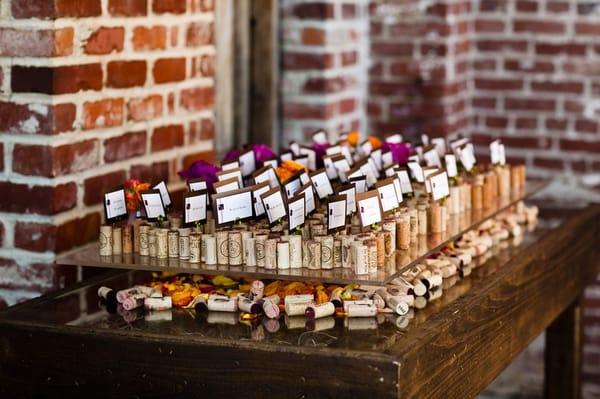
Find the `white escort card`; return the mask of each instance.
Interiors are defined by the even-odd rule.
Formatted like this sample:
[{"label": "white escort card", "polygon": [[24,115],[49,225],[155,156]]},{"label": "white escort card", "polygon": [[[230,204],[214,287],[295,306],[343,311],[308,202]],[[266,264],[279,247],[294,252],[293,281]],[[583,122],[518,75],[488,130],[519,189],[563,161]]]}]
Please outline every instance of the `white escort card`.
[{"label": "white escort card", "polygon": [[255,217],[261,216],[265,214],[265,210],[260,196],[267,192],[271,189],[268,182],[264,181],[253,186],[251,186],[253,198],[254,212]]},{"label": "white escort card", "polygon": [[288,228],[290,233],[297,228],[303,226],[305,222],[306,211],[305,208],[305,201],[304,194],[299,194],[291,198],[288,202]]},{"label": "white escort card", "polygon": [[357,193],[357,206],[362,226],[366,227],[382,221],[383,213],[377,189],[363,193]]},{"label": "white escort card", "polygon": [[254,151],[250,149],[241,154],[238,158],[239,166],[241,172],[244,177],[249,176],[255,171],[256,167],[256,163]]},{"label": "white escort card", "polygon": [[162,198],[163,204],[166,209],[170,208],[172,204],[172,201],[165,182],[161,181],[156,185],[152,188],[159,191]]},{"label": "white escort card", "polygon": [[111,223],[123,219],[127,217],[127,211],[125,195],[125,192],[123,188],[117,190],[109,192],[104,194],[104,206],[106,222]]},{"label": "white escort card", "polygon": [[435,173],[428,176],[429,184],[431,188],[432,199],[437,201],[438,200],[447,197],[449,194],[449,189],[448,176],[446,171],[440,171]]},{"label": "white escort card", "polygon": [[347,213],[346,206],[347,204],[345,195],[337,195],[332,197],[328,200],[327,207],[327,233],[330,234],[344,229],[346,225],[346,217]]},{"label": "white escort card", "polygon": [[297,194],[303,194],[305,202],[305,214],[307,215],[315,211],[316,207],[316,202],[314,192],[314,188],[311,182],[309,182],[304,185],[298,190]]},{"label": "white escort card", "polygon": [[394,183],[395,178],[391,177],[377,183],[377,189],[382,209],[385,214],[389,214],[395,210],[399,206],[399,202],[397,197],[396,190]]},{"label": "white escort card", "polygon": [[346,205],[347,215],[352,215],[356,210],[356,188],[354,184],[349,184],[341,187],[338,191],[340,195],[346,195]]},{"label": "white escort card", "polygon": [[207,186],[206,181],[205,181],[201,179],[193,179],[188,181],[188,188],[190,192],[198,191],[203,190],[207,190]]},{"label": "white escort card", "polygon": [[274,188],[261,195],[262,202],[270,224],[272,225],[276,223],[287,215],[287,212],[282,192],[278,188]]},{"label": "white escort card", "polygon": [[206,209],[207,199],[208,195],[206,190],[202,190],[200,191],[192,192],[184,194],[184,223],[188,225],[206,220],[206,216],[207,214]]},{"label": "white escort card", "polygon": [[310,177],[311,180],[319,198],[321,199],[325,198],[329,195],[333,195],[333,189],[330,181],[324,169],[314,172]]},{"label": "white escort card", "polygon": [[454,154],[445,154],[444,157],[445,167],[449,177],[453,177],[457,176],[458,173],[456,161],[456,158]]},{"label": "white escort card", "polygon": [[268,165],[254,172],[253,176],[255,184],[266,182],[268,182],[271,189],[272,188],[279,187],[279,181],[276,174],[275,170],[272,166]]},{"label": "white escort card", "polygon": [[224,181],[232,178],[236,178],[238,180],[239,186],[239,187],[243,187],[243,178],[242,173],[240,168],[238,167],[239,168],[235,168],[222,171],[217,173],[217,179],[220,181]]},{"label": "white escort card", "polygon": [[236,177],[232,177],[232,178],[217,182],[214,183],[213,186],[217,194],[223,193],[240,189],[239,181]]},{"label": "white escort card", "polygon": [[252,188],[244,188],[234,191],[214,195],[214,203],[216,219],[216,223],[220,226],[225,224],[243,220],[253,217],[253,203]]},{"label": "white escort card", "polygon": [[162,198],[160,191],[156,189],[157,190],[150,190],[140,193],[146,216],[148,221],[154,221],[166,217],[166,213]]}]

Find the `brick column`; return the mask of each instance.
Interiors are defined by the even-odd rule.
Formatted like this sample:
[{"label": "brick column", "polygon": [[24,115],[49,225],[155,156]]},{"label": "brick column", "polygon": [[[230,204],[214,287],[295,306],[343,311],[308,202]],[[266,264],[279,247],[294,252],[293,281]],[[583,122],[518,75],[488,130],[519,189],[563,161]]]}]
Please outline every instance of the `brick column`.
[{"label": "brick column", "polygon": [[171,1],[167,0],[2,0],[0,6],[0,166],[0,297],[9,304],[61,286],[75,278],[74,269],[59,270],[52,265],[55,254],[96,239],[102,211],[101,200],[103,191],[115,187],[129,177],[166,179],[174,191],[181,188],[182,182],[175,178],[177,170],[196,158],[213,158],[213,77],[214,71],[213,2],[209,0]]},{"label": "brick column", "polygon": [[362,130],[366,129],[366,118],[363,111],[366,104],[366,69],[368,65],[368,0],[353,0],[342,2],[330,0],[322,1],[289,0],[282,3],[282,72],[281,95],[283,120],[282,127],[285,143],[290,140],[306,141],[310,133],[319,128],[325,128],[333,140],[339,132],[357,129]]}]

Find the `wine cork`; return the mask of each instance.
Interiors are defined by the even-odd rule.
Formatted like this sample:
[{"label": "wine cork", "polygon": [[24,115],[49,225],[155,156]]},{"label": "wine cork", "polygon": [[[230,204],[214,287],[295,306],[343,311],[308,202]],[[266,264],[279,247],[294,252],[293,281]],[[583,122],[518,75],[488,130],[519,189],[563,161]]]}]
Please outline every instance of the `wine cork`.
[{"label": "wine cork", "polygon": [[113,251],[112,246],[113,233],[113,229],[111,225],[102,225],[100,228],[100,232],[99,241],[100,247],[99,252],[101,256],[112,256]]},{"label": "wine cork", "polygon": [[156,236],[157,228],[151,227],[148,232],[148,246],[149,256],[152,257],[156,257],[157,255],[157,247]]},{"label": "wine cork", "polygon": [[201,263],[201,247],[202,235],[198,233],[190,233],[188,237],[189,243],[189,263]]},{"label": "wine cork", "polygon": [[121,227],[113,227],[112,232],[112,254],[114,255],[118,255],[122,254],[122,231]]},{"label": "wine cork", "polygon": [[381,232],[378,232],[376,236],[377,260],[377,267],[381,269],[384,265],[385,261],[385,241],[384,232],[380,231]]},{"label": "wine cork", "polygon": [[436,201],[431,201],[429,208],[429,218],[428,216],[429,222],[428,231],[435,234],[441,233],[441,215],[441,209],[440,204]]},{"label": "wine cork", "polygon": [[353,242],[353,248],[355,264],[355,274],[360,275],[369,274],[369,251],[366,245],[364,245],[358,242]]},{"label": "wine cork", "polygon": [[493,180],[490,173],[484,176],[484,183],[482,187],[482,208],[487,209],[491,207],[494,199],[493,192]]},{"label": "wine cork", "polygon": [[289,238],[289,250],[290,264],[290,268],[296,269],[298,268],[302,268],[302,237],[298,235],[290,235]]},{"label": "wine cork", "polygon": [[237,266],[242,265],[242,234],[238,231],[233,231],[228,233],[228,248],[229,264]]},{"label": "wine cork", "polygon": [[422,203],[418,205],[417,204],[418,220],[418,234],[421,235],[426,235],[428,230],[427,204]]},{"label": "wine cork", "polygon": [[[230,297],[223,295],[213,294],[209,296],[207,304],[208,310],[212,312],[236,312],[238,309],[238,297]],[[216,240],[214,236],[211,238],[215,239],[215,246],[216,244]]]},{"label": "wine cork", "polygon": [[252,267],[256,266],[255,240],[255,238],[251,237],[249,237],[244,240],[245,264]]},{"label": "wine cork", "polygon": [[129,254],[133,253],[133,226],[129,225],[127,225],[123,227],[122,232],[122,253],[125,254]]},{"label": "wine cork", "polygon": [[290,269],[290,246],[289,242],[282,241],[277,243],[277,269]]},{"label": "wine cork", "polygon": [[306,318],[310,320],[317,319],[333,315],[335,312],[335,308],[332,302],[326,302],[321,304],[313,304],[307,307],[305,311]]},{"label": "wine cork", "polygon": [[157,258],[168,258],[168,234],[169,230],[166,228],[158,228],[156,231],[156,236]]},{"label": "wine cork", "polygon": [[382,226],[383,231],[388,232],[390,236],[389,239],[389,249],[386,243],[386,256],[391,256],[396,249],[397,245],[396,228],[397,230],[396,222],[393,220],[388,220],[383,223]]},{"label": "wine cork", "polygon": [[151,228],[150,226],[146,224],[142,224],[139,228],[139,252],[141,256],[149,256],[149,232]]},{"label": "wine cork", "polygon": [[410,234],[409,234],[411,242],[415,242],[417,238],[418,232],[418,210],[414,207],[409,210],[409,226]]},{"label": "wine cork", "polygon": [[179,258],[184,260],[189,259],[190,255],[190,240],[191,228],[179,228]]},{"label": "wine cork", "polygon": [[449,207],[450,215],[455,215],[459,213],[460,213],[460,187],[456,186],[451,186],[450,189]]},{"label": "wine cork", "polygon": [[475,181],[471,188],[471,209],[482,209],[483,205],[483,185],[482,181],[483,177],[481,176],[477,176]]},{"label": "wine cork", "polygon": [[341,252],[342,268],[352,268],[351,256],[352,244],[354,240],[351,236],[345,236],[347,237],[342,237],[341,244]]},{"label": "wine cork", "polygon": [[265,240],[265,251],[264,249],[265,257],[264,255],[265,261],[265,269],[269,270],[273,270],[277,268],[277,244],[278,240],[273,238]]},{"label": "wine cork", "polygon": [[364,241],[367,246],[368,250],[368,269],[369,273],[373,273],[377,272],[378,265],[377,262],[378,253],[377,252],[377,240],[375,239],[368,239]]},{"label": "wine cork", "polygon": [[398,226],[397,233],[397,244],[399,249],[405,250],[409,249],[410,245],[410,216],[406,215],[401,215],[398,221],[397,226]]},{"label": "wine cork", "polygon": [[333,255],[333,264],[334,268],[341,268],[342,266],[342,242],[341,238],[335,238],[334,240]]},{"label": "wine cork", "polygon": [[447,206],[440,206],[440,226],[441,232],[445,232],[447,228],[448,210]]},{"label": "wine cork", "polygon": [[170,230],[168,233],[168,254],[169,258],[179,258],[179,232],[176,230]]},{"label": "wine cork", "polygon": [[217,264],[218,259],[217,254],[218,250],[216,237],[212,235],[208,235],[204,241],[205,248],[206,250],[204,254],[205,263],[208,265],[213,265]]},{"label": "wine cork", "polygon": [[333,268],[333,254],[334,238],[331,236],[326,236],[321,238],[321,269],[325,269],[328,270]]},{"label": "wine cork", "polygon": [[227,265],[229,262],[228,234],[227,231],[219,231],[215,233],[217,249],[217,263],[220,265]]},{"label": "wine cork", "polygon": [[[201,239],[200,249],[201,255],[201,262],[205,262],[206,246],[206,241],[208,237],[213,236],[210,234],[202,234]],[[196,228],[193,232],[200,234],[200,233]]]},{"label": "wine cork", "polygon": [[372,317],[377,315],[377,307],[373,304],[350,304],[346,312],[348,317]]},{"label": "wine cork", "polygon": [[306,251],[305,251],[307,258],[307,268],[313,270],[317,270],[321,269],[321,243],[313,240],[309,240],[306,244]]},{"label": "wine cork", "polygon": [[245,230],[247,231],[241,231],[242,252],[242,264],[246,264],[246,248],[245,250],[246,239],[254,237],[252,231]]},{"label": "wine cork", "polygon": [[258,235],[256,236],[255,237],[255,244],[256,262],[258,267],[265,267],[265,248],[267,237],[266,235]]},{"label": "wine cork", "polygon": [[139,219],[135,219],[132,224],[133,232],[133,252],[136,253],[140,253],[140,228],[143,222]]},{"label": "wine cork", "polygon": [[176,230],[180,228],[182,224],[182,218],[178,216],[169,216],[170,224],[171,229]]}]

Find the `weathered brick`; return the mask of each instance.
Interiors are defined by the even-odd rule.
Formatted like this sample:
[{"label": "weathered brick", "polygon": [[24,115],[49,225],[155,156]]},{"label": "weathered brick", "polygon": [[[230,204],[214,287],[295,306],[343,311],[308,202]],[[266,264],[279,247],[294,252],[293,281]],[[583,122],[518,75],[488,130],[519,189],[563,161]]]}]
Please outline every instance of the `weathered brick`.
[{"label": "weathered brick", "polygon": [[128,17],[137,16],[143,16],[147,14],[147,0],[109,0],[108,9],[110,14],[116,16],[124,16]]},{"label": "weathered brick", "polygon": [[516,20],[513,22],[514,32],[524,32],[546,34],[561,34],[565,32],[565,24],[562,22],[553,21],[549,20]]},{"label": "weathered brick", "polygon": [[90,168],[98,164],[99,152],[98,140],[93,139],[54,147],[43,145],[15,144],[13,151],[13,163],[12,167],[14,172],[26,175],[35,175],[49,177],[54,177],[82,171]]},{"label": "weathered brick", "polygon": [[156,60],[153,67],[153,74],[154,82],[158,84],[181,81],[185,79],[186,67],[186,58],[165,58]]},{"label": "weathered brick", "polygon": [[532,81],[531,84],[532,91],[549,92],[570,93],[575,94],[581,94],[583,91],[583,83],[576,81]]},{"label": "weathered brick", "polygon": [[169,181],[169,164],[167,160],[162,162],[156,162],[151,165],[139,164],[141,165],[133,165],[130,170],[130,178],[134,178],[139,180],[143,182],[155,182],[163,180],[168,183]]},{"label": "weathered brick", "polygon": [[152,152],[156,152],[165,150],[170,149],[176,147],[182,146],[184,141],[184,134],[182,125],[169,125],[160,127],[154,129],[151,140],[151,148]]},{"label": "weathered brick", "polygon": [[283,62],[284,68],[291,70],[314,69],[324,69],[333,67],[334,63],[334,55],[330,53],[317,54],[300,52],[285,52],[283,55]]},{"label": "weathered brick", "polygon": [[149,27],[139,26],[134,28],[132,42],[134,50],[138,51],[153,50],[164,50],[166,47],[167,34],[166,33],[166,27],[161,25]]},{"label": "weathered brick", "polygon": [[198,121],[194,121],[190,122],[188,130],[189,143],[192,144],[200,141],[213,139],[215,134],[215,130],[214,121],[208,118],[204,118]]},{"label": "weathered brick", "polygon": [[11,80],[11,88],[13,92],[30,92],[48,94],[62,94],[75,93],[82,90],[100,90],[102,87],[102,81],[103,77],[101,65],[97,63],[88,64],[52,67],[34,67],[15,65],[12,67]]},{"label": "weathered brick", "polygon": [[163,98],[159,95],[151,95],[151,96],[139,98],[134,98],[130,99],[127,105],[128,120],[139,121],[145,121],[154,119],[162,115],[163,111]]},{"label": "weathered brick", "polygon": [[123,50],[124,42],[124,35],[125,31],[123,27],[101,27],[92,33],[87,39],[84,49],[86,54],[108,54],[112,52],[120,52]]},{"label": "weathered brick", "polygon": [[215,163],[216,157],[214,151],[210,150],[212,151],[207,151],[190,154],[185,156],[183,160],[183,168],[187,168],[193,163],[200,160],[203,160],[210,163]]},{"label": "weathered brick", "polygon": [[124,118],[124,98],[118,98],[110,99],[111,98],[89,102],[85,102],[83,105],[83,129],[87,130],[102,127],[112,127],[122,125]]},{"label": "weathered brick", "polygon": [[101,15],[101,4],[100,0],[81,0],[77,1],[69,0],[11,0],[11,12],[14,17],[19,19],[30,18],[50,19],[68,17],[73,17],[77,18],[98,16]]},{"label": "weathered brick", "polygon": [[2,56],[25,57],[39,57],[64,56],[72,54],[73,28],[64,28],[55,30],[47,29],[42,29],[38,30],[28,29],[0,28],[0,53]]},{"label": "weathered brick", "polygon": [[302,28],[302,44],[306,45],[315,46],[321,46],[325,44],[326,39],[326,35],[324,30],[319,28],[310,27]]},{"label": "weathered brick", "polygon": [[495,79],[483,78],[475,79],[475,85],[476,89],[487,90],[497,90],[501,91],[510,90],[517,90],[522,89],[523,85],[523,81],[520,79],[503,79],[499,78]]},{"label": "weathered brick", "polygon": [[191,23],[187,28],[186,33],[186,47],[196,47],[209,45],[213,44],[214,38],[214,26],[212,22],[200,21]]},{"label": "weathered brick", "polygon": [[200,111],[208,109],[213,107],[214,103],[214,91],[212,87],[197,87],[194,88],[182,90],[180,98],[181,106],[190,111]]},{"label": "weathered brick", "polygon": [[130,87],[143,86],[146,81],[146,61],[138,60],[134,61],[112,61],[107,64],[107,86],[117,88],[126,88]]},{"label": "weathered brick", "polygon": [[4,212],[19,213],[32,213],[49,215],[61,212],[72,208],[76,205],[77,197],[77,187],[75,183],[70,183],[60,184],[54,187],[22,184],[7,182],[0,182],[0,190],[3,194],[0,198],[0,211]]},{"label": "weathered brick", "polygon": [[556,102],[552,99],[521,98],[510,97],[505,99],[505,106],[507,110],[518,110],[541,111],[550,111],[555,110]]},{"label": "weathered brick", "polygon": [[186,1],[176,0],[153,0],[152,5],[152,9],[154,13],[165,13],[182,14],[186,12]]},{"label": "weathered brick", "polygon": [[576,34],[583,35],[592,35],[597,37],[600,33],[600,22],[579,22],[575,24],[575,30]]},{"label": "weathered brick", "polygon": [[321,20],[331,18],[333,18],[334,14],[334,5],[330,3],[324,2],[314,2],[309,3],[301,3],[294,6],[292,10],[292,15],[301,19],[312,19]]},{"label": "weathered brick", "polygon": [[124,183],[126,175],[124,170],[120,170],[118,171],[112,172],[88,178],[84,181],[84,196],[83,201],[86,206],[102,203],[104,193],[115,188],[120,186]]},{"label": "weathered brick", "polygon": [[109,163],[127,159],[137,156],[145,154],[146,150],[146,131],[139,131],[135,132],[132,132],[105,140],[104,145],[104,159],[106,163]]},{"label": "weathered brick", "polygon": [[15,134],[37,134],[52,135],[71,130],[75,119],[76,112],[76,108],[74,104],[69,103],[53,105],[41,104],[18,104],[10,102],[0,102],[0,131]]}]

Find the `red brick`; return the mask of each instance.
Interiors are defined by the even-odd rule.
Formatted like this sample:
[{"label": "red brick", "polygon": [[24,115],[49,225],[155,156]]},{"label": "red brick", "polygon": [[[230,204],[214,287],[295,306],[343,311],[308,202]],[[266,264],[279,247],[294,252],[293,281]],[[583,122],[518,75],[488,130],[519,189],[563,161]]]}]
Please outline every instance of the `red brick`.
[{"label": "red brick", "polygon": [[153,74],[154,82],[158,84],[180,81],[184,80],[186,75],[186,58],[166,58],[156,60],[153,67]]},{"label": "red brick", "polygon": [[176,147],[182,146],[184,141],[184,133],[182,125],[170,125],[159,127],[154,129],[152,136],[151,143],[151,148],[152,152],[156,152],[165,150],[170,149]]},{"label": "red brick", "polygon": [[580,55],[582,56],[586,54],[586,45],[579,43],[535,43],[535,49],[536,53],[542,55],[556,55],[560,54],[575,55]]},{"label": "red brick", "polygon": [[60,184],[54,187],[48,186],[40,186],[14,183],[10,182],[0,182],[0,191],[2,194],[0,197],[0,211],[4,212],[19,213],[32,213],[50,215],[65,211],[71,209],[76,205],[77,199],[77,187],[75,183],[70,183]]},{"label": "red brick", "polygon": [[523,52],[527,51],[528,42],[524,40],[477,40],[476,45],[478,50],[485,52],[497,52],[506,51]]},{"label": "red brick", "polygon": [[186,1],[178,0],[153,0],[152,5],[152,9],[154,13],[166,13],[181,14],[185,13],[186,9]]},{"label": "red brick", "polygon": [[488,71],[494,71],[496,68],[496,61],[492,59],[485,59],[481,60],[475,60],[473,63],[473,67],[475,70]]},{"label": "red brick", "polygon": [[4,170],[4,144],[2,143],[0,143],[0,172],[3,172]]},{"label": "red brick", "polygon": [[518,0],[516,4],[516,7],[517,11],[524,12],[537,12],[538,8],[538,4],[537,1],[527,0]]},{"label": "red brick", "polygon": [[329,53],[317,54],[297,52],[283,52],[283,60],[284,68],[291,70],[320,69],[332,68],[334,65],[334,55]]},{"label": "red brick", "polygon": [[574,81],[564,81],[560,82],[554,81],[532,81],[531,84],[531,88],[533,91],[546,92],[555,92],[562,93],[581,94],[583,91],[583,83]]},{"label": "red brick", "polygon": [[13,151],[13,162],[12,167],[14,172],[27,175],[35,175],[49,177],[54,177],[82,171],[90,168],[98,164],[99,153],[98,142],[94,139],[67,144],[56,147],[41,145],[15,144]]},{"label": "red brick", "polygon": [[342,18],[347,19],[355,18],[357,14],[356,5],[352,4],[342,4]]},{"label": "red brick", "polygon": [[83,200],[85,205],[93,205],[102,203],[104,193],[110,190],[112,190],[120,186],[124,183],[126,175],[124,170],[120,170],[118,171],[112,172],[88,178],[84,182],[84,198]]},{"label": "red brick", "polygon": [[326,39],[326,35],[324,30],[319,28],[310,27],[306,27],[302,29],[301,34],[302,40],[302,44],[306,45],[315,46],[321,46],[325,44]]},{"label": "red brick", "polygon": [[556,13],[561,13],[568,12],[570,7],[570,5],[568,1],[548,1],[546,7],[549,12]]},{"label": "red brick", "polygon": [[541,136],[537,137],[517,136],[513,136],[503,135],[502,138],[503,143],[508,147],[521,148],[538,148],[545,149],[549,148],[551,144],[550,140],[546,137]]},{"label": "red brick", "polygon": [[512,98],[510,97],[505,99],[505,108],[508,110],[518,110],[541,111],[550,111],[555,110],[556,102],[552,99],[546,99],[524,98]]},{"label": "red brick", "polygon": [[581,102],[573,100],[565,100],[564,103],[564,108],[565,112],[573,113],[578,114],[582,113],[584,109],[584,107]]},{"label": "red brick", "polygon": [[336,108],[335,104],[329,104],[319,105],[295,103],[283,103],[283,113],[284,117],[296,119],[325,119],[330,118],[336,114]]},{"label": "red brick", "polygon": [[123,16],[127,17],[136,16],[143,16],[147,14],[147,0],[109,0],[108,9],[110,14],[116,16]]},{"label": "red brick", "polygon": [[499,117],[489,116],[487,117],[486,118],[486,126],[490,128],[506,128],[508,124],[508,119],[504,117]]},{"label": "red brick", "polygon": [[348,51],[346,52],[342,52],[340,55],[340,61],[342,66],[344,66],[353,65],[357,63],[358,57],[358,52],[354,51]]},{"label": "red brick", "polygon": [[515,124],[516,129],[526,129],[533,130],[537,128],[537,120],[538,119],[534,118],[521,117],[516,119]]},{"label": "red brick", "polygon": [[60,94],[75,93],[81,90],[100,90],[102,87],[102,69],[100,63],[54,67],[29,67],[16,65],[12,66],[11,83],[12,92],[31,92],[47,94]]},{"label": "red brick", "polygon": [[7,102],[0,102],[0,131],[15,134],[41,134],[48,135],[57,134],[66,131],[71,130],[74,122],[76,109],[74,104],[67,103],[54,105],[38,104],[18,104]]},{"label": "red brick", "polygon": [[214,104],[214,91],[212,87],[197,87],[194,88],[182,90],[181,95],[180,102],[182,107],[189,111],[199,111],[212,108]]},{"label": "red brick", "polygon": [[475,22],[475,31],[480,33],[495,32],[504,32],[504,22],[500,20],[478,19]]},{"label": "red brick", "polygon": [[124,42],[124,27],[101,27],[91,34],[88,38],[85,45],[84,50],[86,54],[108,54],[112,52],[120,52],[123,50]]},{"label": "red brick", "polygon": [[548,20],[516,20],[513,22],[514,32],[520,32],[539,33],[543,34],[545,33],[552,34],[563,34],[565,31],[565,24],[561,22],[552,21]]},{"label": "red brick", "polygon": [[69,0],[12,0],[11,5],[11,9],[12,15],[16,18],[32,18],[51,19],[65,17],[73,17],[77,18],[98,16],[101,15],[101,9],[100,0],[81,0],[77,1]]},{"label": "red brick", "polygon": [[488,79],[479,78],[475,80],[475,88],[482,90],[498,90],[502,91],[507,90],[515,90],[522,89],[523,85],[523,81],[520,79]]},{"label": "red brick", "polygon": [[199,160],[203,160],[210,163],[215,163],[215,159],[216,159],[214,151],[210,150],[212,151],[207,151],[186,155],[183,160],[183,168],[187,168],[188,167],[193,163]]},{"label": "red brick", "polygon": [[153,26],[151,27],[139,26],[134,28],[132,41],[134,50],[138,51],[166,49],[166,26]]},{"label": "red brick", "polygon": [[308,93],[333,93],[343,91],[346,87],[346,79],[339,77],[332,77],[328,78],[324,77],[313,77],[307,79],[303,86],[303,92]]},{"label": "red brick", "polygon": [[107,66],[107,87],[121,88],[125,88],[139,86],[143,86],[146,81],[146,61],[110,61]]},{"label": "red brick", "polygon": [[167,184],[169,181],[169,161],[164,161],[162,162],[156,162],[151,165],[133,165],[130,170],[130,177],[137,179],[143,182],[154,182],[164,180]]},{"label": "red brick", "polygon": [[124,102],[123,98],[116,98],[114,99],[105,99],[92,102],[85,102],[83,105],[83,129],[86,130],[104,127],[112,127],[122,125],[124,118]]},{"label": "red brick", "polygon": [[163,113],[163,98],[159,95],[151,95],[151,96],[139,98],[134,98],[130,99],[127,105],[128,115],[128,120],[139,121],[145,121],[154,119],[160,117]]},{"label": "red brick", "polygon": [[560,142],[560,149],[570,151],[581,151],[585,152],[596,153],[596,154],[600,152],[600,141],[590,141],[567,139],[560,139],[559,144]]},{"label": "red brick", "polygon": [[575,25],[575,30],[576,34],[583,35],[591,35],[596,36],[600,35],[600,23],[596,22],[577,22]]},{"label": "red brick", "polygon": [[191,121],[188,130],[189,143],[192,144],[205,140],[212,140],[215,134],[215,130],[214,121],[208,118],[204,118],[198,121]]},{"label": "red brick", "polygon": [[383,56],[411,56],[413,53],[413,47],[412,43],[381,42],[377,43],[373,43],[371,46],[371,50],[373,54]]},{"label": "red brick", "polygon": [[72,52],[73,28],[66,28],[54,30],[44,29],[39,30],[4,28],[0,28],[0,53],[4,56],[27,57],[46,57],[70,55]]},{"label": "red brick", "polygon": [[100,213],[92,213],[83,217],[71,220],[58,226],[48,224],[19,222],[15,226],[15,247],[36,252],[44,252],[48,251],[57,252],[61,252],[97,239],[100,222]]},{"label": "red brick", "polygon": [[563,161],[560,159],[540,158],[536,157],[535,159],[534,157],[534,166],[547,169],[559,170],[563,170],[565,165]]},{"label": "red brick", "polygon": [[342,114],[350,113],[355,111],[357,103],[355,99],[351,98],[353,99],[343,99],[339,101],[339,112]]},{"label": "red brick", "polygon": [[584,119],[578,119],[575,124],[575,128],[578,132],[589,133],[597,133],[598,131],[598,122],[594,120]]},{"label": "red brick", "polygon": [[551,62],[539,61],[535,61],[532,63],[527,63],[520,60],[510,60],[504,60],[504,69],[507,71],[513,71],[535,73],[549,73],[554,72],[554,64]]},{"label": "red brick", "polygon": [[292,15],[301,19],[312,19],[321,20],[331,18],[333,18],[334,14],[334,5],[326,2],[316,2],[314,3],[303,3],[295,5],[292,10]]},{"label": "red brick", "polygon": [[178,41],[179,27],[177,26],[172,26],[170,30],[170,43],[171,47],[175,47],[178,45]]},{"label": "red brick", "polygon": [[44,0],[13,0],[10,2],[11,8],[11,12],[14,18],[22,19],[27,18],[52,19],[55,13],[54,4],[52,1]]},{"label": "red brick", "polygon": [[567,120],[552,119],[552,118],[546,120],[546,124],[545,125],[547,129],[552,130],[566,130],[567,126]]},{"label": "red brick", "polygon": [[214,26],[212,22],[201,21],[190,24],[186,31],[186,47],[197,47],[209,45],[213,44],[214,38]]},{"label": "red brick", "polygon": [[481,108],[492,109],[496,107],[496,100],[495,98],[485,97],[477,97],[472,100],[473,107],[477,108]]},{"label": "red brick", "polygon": [[199,57],[193,59],[193,61],[196,61],[197,66],[192,68],[193,73],[192,77],[199,76],[209,77],[213,77],[215,73],[215,57],[212,55],[208,55],[206,54]]},{"label": "red brick", "polygon": [[146,131],[139,131],[135,132],[131,132],[117,137],[113,137],[104,141],[104,161],[107,163],[123,160],[135,157],[146,153]]}]

